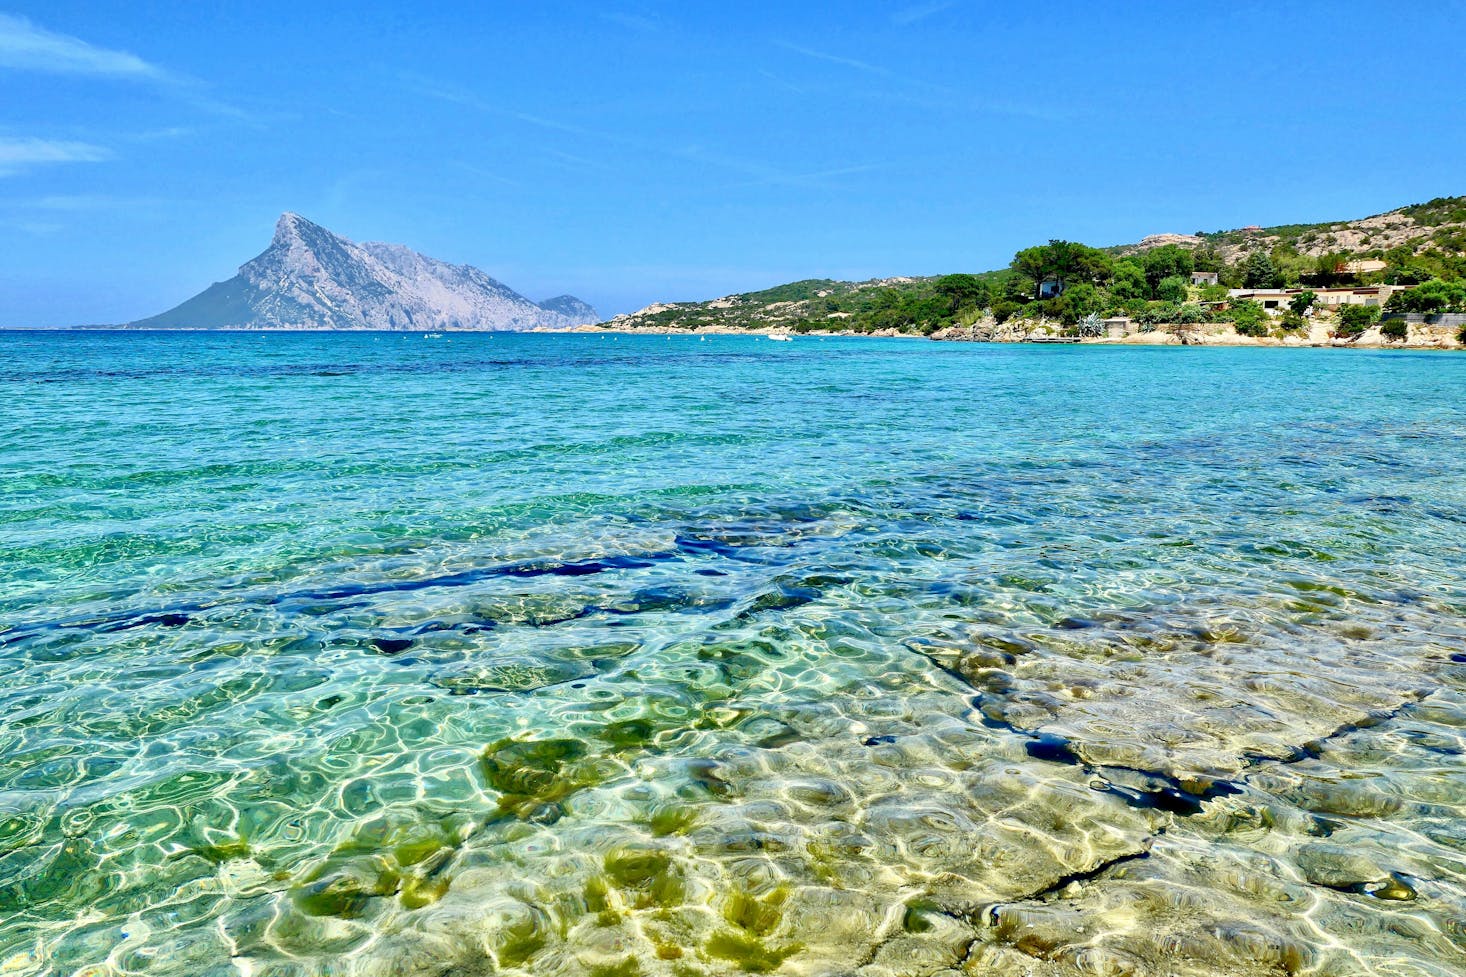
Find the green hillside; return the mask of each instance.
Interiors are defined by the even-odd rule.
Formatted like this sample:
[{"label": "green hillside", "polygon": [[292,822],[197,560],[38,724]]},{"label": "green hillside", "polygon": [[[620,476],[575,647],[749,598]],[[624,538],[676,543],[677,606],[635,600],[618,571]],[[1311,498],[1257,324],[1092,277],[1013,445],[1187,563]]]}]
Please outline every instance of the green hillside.
[{"label": "green hillside", "polygon": [[[1358,220],[1248,228],[1205,233],[1157,235],[1134,244],[1099,249],[1072,242],[1054,241],[1019,251],[1007,269],[930,277],[900,277],[857,282],[811,279],[703,302],[657,304],[604,325],[618,328],[660,330],[758,330],[879,332],[921,335],[986,318],[1040,317],[1072,324],[1089,315],[1125,315],[1151,322],[1202,321],[1232,312],[1204,304],[1224,299],[1228,287],[1326,287],[1382,283],[1414,285],[1439,280],[1450,283],[1466,279],[1466,197],[1444,197]],[[1065,279],[1065,294],[1057,298],[1037,300],[1038,282],[1049,275]],[[1191,285],[1192,271],[1216,272],[1219,284],[1204,289]],[[1350,265],[1360,261],[1383,261],[1386,268],[1359,272]],[[1241,317],[1249,320],[1256,311],[1242,305]]]}]

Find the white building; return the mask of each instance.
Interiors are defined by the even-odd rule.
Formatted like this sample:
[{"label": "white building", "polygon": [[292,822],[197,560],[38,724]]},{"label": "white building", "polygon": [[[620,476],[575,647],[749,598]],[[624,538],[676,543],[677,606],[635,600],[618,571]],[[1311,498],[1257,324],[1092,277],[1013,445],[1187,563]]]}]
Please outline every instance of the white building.
[{"label": "white building", "polygon": [[1292,299],[1304,291],[1312,291],[1315,295],[1315,305],[1321,307],[1332,307],[1347,305],[1384,306],[1392,294],[1398,291],[1408,290],[1411,286],[1376,285],[1357,287],[1301,289],[1231,289],[1228,293],[1229,301],[1250,300],[1258,302],[1266,309],[1272,311],[1281,311],[1287,308]]}]

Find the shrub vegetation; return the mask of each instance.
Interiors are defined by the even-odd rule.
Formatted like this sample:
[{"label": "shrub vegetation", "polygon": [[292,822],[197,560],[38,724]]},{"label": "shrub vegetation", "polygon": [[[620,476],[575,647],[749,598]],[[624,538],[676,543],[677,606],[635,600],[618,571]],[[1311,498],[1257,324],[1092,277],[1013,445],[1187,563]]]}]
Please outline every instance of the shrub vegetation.
[{"label": "shrub vegetation", "polygon": [[1346,305],[1339,308],[1338,315],[1338,323],[1335,329],[1335,335],[1343,337],[1356,337],[1363,333],[1380,320],[1381,310],[1378,306]]}]

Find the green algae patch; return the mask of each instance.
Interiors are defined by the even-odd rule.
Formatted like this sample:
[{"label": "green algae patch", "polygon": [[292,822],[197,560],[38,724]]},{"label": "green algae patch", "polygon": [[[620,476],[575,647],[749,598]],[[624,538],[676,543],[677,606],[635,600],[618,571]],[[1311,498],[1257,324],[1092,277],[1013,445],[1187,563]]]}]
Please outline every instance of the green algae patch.
[{"label": "green algae patch", "polygon": [[217,866],[228,862],[250,858],[253,853],[247,840],[240,835],[231,839],[198,845],[178,853],[174,857],[193,855],[200,857],[212,864]]},{"label": "green algae patch", "polygon": [[643,749],[651,745],[656,735],[667,727],[648,718],[643,717],[614,722],[606,725],[596,733],[599,738],[615,747],[622,749],[634,748]]},{"label": "green algae patch", "polygon": [[730,930],[724,930],[713,934],[705,945],[704,950],[709,956],[730,962],[746,972],[765,973],[775,970],[787,959],[803,949],[802,945],[795,943],[776,948],[770,947],[755,936]]},{"label": "green algae patch", "polygon": [[902,927],[905,932],[915,934],[926,933],[934,928],[933,918],[938,916],[945,915],[939,905],[929,899],[916,899],[907,903],[903,911]]},{"label": "green algae patch", "polygon": [[406,878],[401,886],[400,899],[403,907],[409,910],[418,910],[434,904],[447,894],[450,886],[450,880],[443,877],[424,878],[414,876]]},{"label": "green algae patch", "polygon": [[413,825],[403,830],[390,851],[398,865],[405,868],[433,861],[456,849],[459,841],[441,824]]},{"label": "green algae patch", "polygon": [[651,811],[646,822],[654,837],[661,837],[686,834],[696,826],[700,818],[699,812],[691,806],[670,803],[657,806]]},{"label": "green algae patch", "polygon": [[604,782],[611,773],[589,756],[583,741],[566,738],[544,739],[505,739],[488,746],[481,759],[481,769],[487,785],[500,793],[499,810],[522,820],[552,823],[565,813],[562,802],[575,793]]},{"label": "green algae patch", "polygon": [[612,909],[611,896],[611,887],[609,881],[603,876],[592,876],[586,883],[583,892],[584,901],[588,912],[595,913],[602,913]]},{"label": "green algae patch", "polygon": [[667,853],[659,850],[633,849],[622,849],[606,855],[605,869],[608,876],[621,887],[641,887],[648,884],[671,868],[671,858]]},{"label": "green algae patch", "polygon": [[777,969],[785,959],[803,950],[803,944],[793,943],[776,946],[770,944],[767,939],[784,921],[784,907],[791,894],[787,886],[781,885],[761,896],[742,889],[734,889],[724,899],[720,908],[721,915],[730,927],[715,932],[703,948],[707,956],[731,962],[746,972],[764,973]]},{"label": "green algae patch", "polygon": [[535,910],[530,910],[504,926],[495,934],[493,945],[495,958],[501,967],[520,967],[526,964],[547,945],[550,934],[547,928],[547,922],[541,913]]},{"label": "green algae patch", "polygon": [[504,739],[494,743],[485,750],[481,763],[486,782],[501,794],[548,797],[558,794],[566,782],[561,772],[586,755],[585,745],[577,740],[557,738],[529,740]]},{"label": "green algae patch", "polygon": [[606,856],[604,866],[606,877],[617,887],[630,893],[629,903],[636,909],[664,909],[680,905],[686,900],[686,885],[681,872],[667,852],[650,848],[627,847],[611,852]]},{"label": "green algae patch", "polygon": [[369,858],[354,858],[344,861],[329,857],[290,892],[291,899],[298,909],[307,915],[354,919],[362,915],[372,898],[395,895],[401,886],[401,875],[386,857],[376,856]]},{"label": "green algae patch", "polygon": [[291,900],[306,915],[352,919],[364,914],[371,899],[398,895],[404,909],[417,910],[438,902],[448,890],[452,880],[442,873],[461,842],[465,826],[453,817],[432,821],[393,825],[383,817],[364,823],[355,833],[338,844],[329,856],[291,889]]},{"label": "green algae patch", "polygon": [[777,928],[783,918],[783,907],[790,895],[786,886],[779,886],[765,896],[759,897],[749,892],[735,889],[728,894],[722,905],[722,916],[726,921],[747,933],[762,937],[767,935]]}]

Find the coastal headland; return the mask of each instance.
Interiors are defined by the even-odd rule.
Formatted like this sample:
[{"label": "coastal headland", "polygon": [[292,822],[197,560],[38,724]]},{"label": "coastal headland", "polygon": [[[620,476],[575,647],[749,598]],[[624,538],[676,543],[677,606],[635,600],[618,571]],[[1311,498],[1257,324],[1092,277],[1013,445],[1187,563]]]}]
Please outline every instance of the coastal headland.
[{"label": "coastal headland", "polygon": [[1466,348],[1466,197],[1444,197],[1358,220],[1186,234],[1156,234],[1134,244],[1102,248],[1056,239],[1017,251],[1007,268],[982,272],[876,278],[864,281],[809,279],[699,302],[659,302],[581,330],[635,333],[915,336],[947,341],[1432,349]]}]

